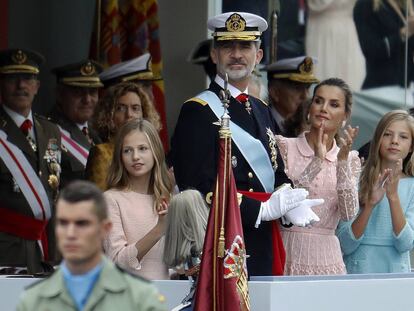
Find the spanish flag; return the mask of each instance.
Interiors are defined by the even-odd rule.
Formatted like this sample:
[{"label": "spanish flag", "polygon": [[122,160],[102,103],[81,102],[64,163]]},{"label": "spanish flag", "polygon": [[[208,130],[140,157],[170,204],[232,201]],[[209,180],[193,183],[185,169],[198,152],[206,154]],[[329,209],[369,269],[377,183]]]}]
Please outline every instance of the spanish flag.
[{"label": "spanish flag", "polygon": [[245,246],[236,186],[231,165],[231,134],[228,127],[221,125],[219,146],[220,150],[218,169],[212,205],[210,212],[204,244],[194,303],[194,310],[202,311],[250,310]]},{"label": "spanish flag", "polygon": [[[97,0],[96,23],[96,30],[92,37],[91,52],[91,57],[97,60],[106,67],[137,57],[147,52],[152,56],[152,70],[155,77],[161,77],[162,67],[159,28],[158,7],[157,0]],[[166,151],[168,150],[168,138],[165,107],[164,88],[163,79],[152,82],[156,108],[160,116],[162,124],[162,128],[160,135]]]}]

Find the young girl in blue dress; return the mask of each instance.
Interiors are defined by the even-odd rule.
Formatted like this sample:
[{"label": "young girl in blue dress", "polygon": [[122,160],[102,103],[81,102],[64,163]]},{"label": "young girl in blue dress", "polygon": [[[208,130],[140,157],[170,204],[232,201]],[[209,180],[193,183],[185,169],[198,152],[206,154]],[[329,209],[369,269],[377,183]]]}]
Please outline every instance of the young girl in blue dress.
[{"label": "young girl in blue dress", "polygon": [[344,256],[344,260],[348,273],[369,273],[410,272],[410,261],[409,252],[413,248],[414,234],[414,166],[413,149],[414,127],[414,118],[407,112],[403,110],[394,110],[384,115],[377,125],[371,145],[369,156],[361,173],[359,194],[360,210],[358,214],[353,220],[340,223],[337,232]]}]

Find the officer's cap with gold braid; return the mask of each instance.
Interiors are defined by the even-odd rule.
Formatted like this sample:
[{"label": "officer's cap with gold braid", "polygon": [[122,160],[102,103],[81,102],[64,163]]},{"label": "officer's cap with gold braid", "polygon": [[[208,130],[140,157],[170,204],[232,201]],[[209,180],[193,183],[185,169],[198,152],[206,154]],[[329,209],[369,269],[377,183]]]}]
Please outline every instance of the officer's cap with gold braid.
[{"label": "officer's cap with gold braid", "polygon": [[43,56],[37,52],[25,49],[8,49],[6,50],[0,51],[0,74],[39,74],[39,69],[41,64],[43,64],[45,60]]},{"label": "officer's cap with gold braid", "polygon": [[320,81],[314,76],[313,69],[313,64],[316,63],[316,60],[310,57],[304,56],[299,57],[282,59],[265,67],[265,70],[268,74],[268,80],[279,79],[285,79],[296,82],[310,84],[314,83],[318,83]]},{"label": "officer's cap with gold braid", "polygon": [[51,71],[56,75],[57,83],[65,85],[86,88],[97,88],[104,87],[99,77],[99,73],[101,73],[103,69],[102,65],[92,60],[85,60],[80,62],[70,64],[55,68]]},{"label": "officer's cap with gold braid", "polygon": [[131,81],[151,81],[160,80],[162,77],[155,77],[153,73],[152,68],[151,57],[149,53],[145,53],[139,57],[116,64],[106,69],[99,75],[106,88],[114,84]]},{"label": "officer's cap with gold braid", "polygon": [[212,35],[216,41],[232,40],[253,41],[259,40],[261,35],[268,27],[266,20],[259,16],[254,14],[242,12],[228,12],[209,18],[207,24],[209,30],[213,31]]}]

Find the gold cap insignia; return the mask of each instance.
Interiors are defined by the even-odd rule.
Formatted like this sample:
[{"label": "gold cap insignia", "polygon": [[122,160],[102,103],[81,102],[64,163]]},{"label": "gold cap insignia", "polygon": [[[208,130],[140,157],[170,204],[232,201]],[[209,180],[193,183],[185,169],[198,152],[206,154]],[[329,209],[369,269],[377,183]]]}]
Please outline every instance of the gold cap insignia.
[{"label": "gold cap insignia", "polygon": [[92,63],[88,62],[88,63],[82,66],[80,70],[81,74],[84,76],[90,76],[96,73],[95,67]]},{"label": "gold cap insignia", "polygon": [[239,14],[235,13],[236,14],[232,14],[227,20],[226,23],[226,27],[227,31],[232,32],[237,32],[244,31],[246,27],[246,22]]},{"label": "gold cap insignia", "polygon": [[17,64],[24,64],[27,60],[27,56],[23,51],[19,50],[18,50],[11,57],[13,62]]},{"label": "gold cap insignia", "polygon": [[306,56],[303,62],[300,66],[299,69],[300,73],[307,74],[312,73],[313,67],[313,63],[311,58]]}]

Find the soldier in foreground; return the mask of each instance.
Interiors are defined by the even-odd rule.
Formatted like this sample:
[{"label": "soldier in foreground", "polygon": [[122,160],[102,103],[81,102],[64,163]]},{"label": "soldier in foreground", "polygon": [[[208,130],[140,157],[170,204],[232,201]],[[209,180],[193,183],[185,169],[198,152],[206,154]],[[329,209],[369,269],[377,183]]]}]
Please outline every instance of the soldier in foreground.
[{"label": "soldier in foreground", "polygon": [[150,282],[121,270],[104,257],[101,247],[103,240],[112,228],[112,224],[108,218],[106,203],[100,190],[90,182],[84,181],[75,181],[61,191],[57,204],[57,215],[56,234],[58,242],[58,247],[64,259],[57,271],[48,278],[32,285],[25,291],[17,308],[18,311],[31,310],[149,310],[153,311],[166,310],[164,299]]}]

